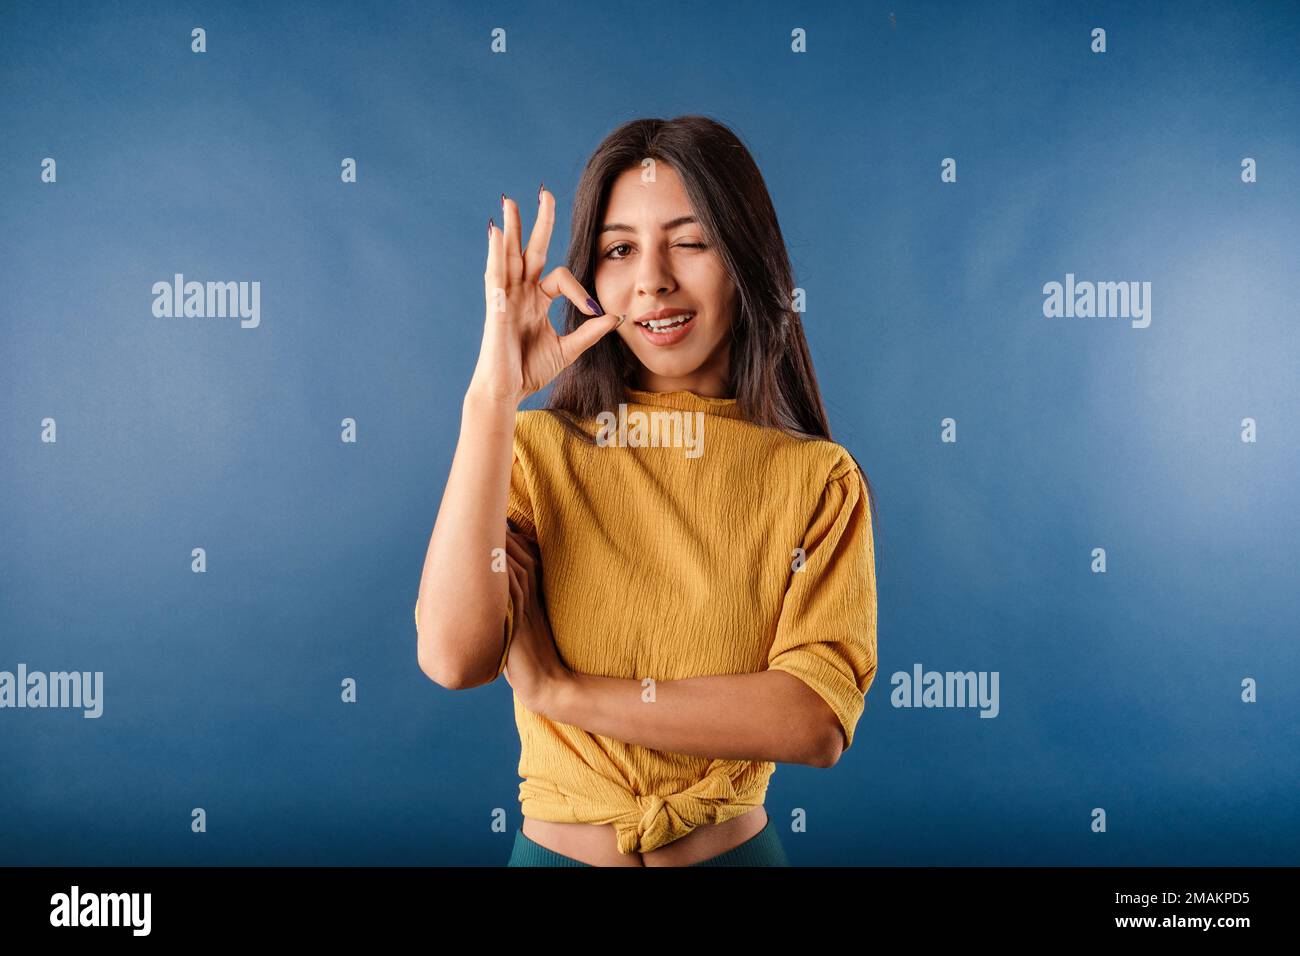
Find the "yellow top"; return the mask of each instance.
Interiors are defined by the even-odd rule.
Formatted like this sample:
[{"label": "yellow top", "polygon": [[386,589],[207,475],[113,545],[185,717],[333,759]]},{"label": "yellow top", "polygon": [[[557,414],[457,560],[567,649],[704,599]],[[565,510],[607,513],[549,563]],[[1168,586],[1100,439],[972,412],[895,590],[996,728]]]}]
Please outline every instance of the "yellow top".
[{"label": "yellow top", "polygon": [[[606,431],[592,418],[584,426],[588,434],[609,436],[604,445],[584,445],[545,409],[517,412],[508,518],[539,542],[544,600],[560,657],[570,669],[585,674],[658,681],[779,669],[800,678],[827,702],[841,722],[849,746],[875,674],[877,609],[873,536],[866,487],[849,452],[832,441],[800,439],[745,421],[736,400],[705,397],[685,390],[658,393],[628,388],[626,408]],[[614,824],[620,853],[653,851],[703,825],[722,822],[762,805],[775,763],[711,758],[650,749],[555,722],[526,710],[515,696],[514,711],[521,742],[519,798],[523,815],[546,821]],[[508,655],[514,612],[508,597],[501,674]],[[658,430],[671,420],[678,431]]]}]

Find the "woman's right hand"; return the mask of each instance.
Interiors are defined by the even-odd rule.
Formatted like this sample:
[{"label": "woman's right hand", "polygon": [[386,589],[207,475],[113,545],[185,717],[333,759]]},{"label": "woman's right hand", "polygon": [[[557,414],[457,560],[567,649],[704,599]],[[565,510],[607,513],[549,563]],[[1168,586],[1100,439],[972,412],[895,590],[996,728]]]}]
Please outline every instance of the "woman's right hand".
[{"label": "woman's right hand", "polygon": [[487,265],[484,273],[486,310],[484,334],[479,358],[469,389],[474,393],[517,406],[525,398],[543,388],[588,348],[622,322],[618,315],[603,315],[584,322],[567,336],[557,335],[548,314],[552,300],[563,294],[585,314],[595,316],[600,311],[588,305],[589,294],[566,267],[559,266],[542,278],[554,219],[554,196],[544,189],[539,191],[538,215],[526,249],[520,247],[521,224],[517,203],[510,199],[503,199],[503,230],[489,223]]}]

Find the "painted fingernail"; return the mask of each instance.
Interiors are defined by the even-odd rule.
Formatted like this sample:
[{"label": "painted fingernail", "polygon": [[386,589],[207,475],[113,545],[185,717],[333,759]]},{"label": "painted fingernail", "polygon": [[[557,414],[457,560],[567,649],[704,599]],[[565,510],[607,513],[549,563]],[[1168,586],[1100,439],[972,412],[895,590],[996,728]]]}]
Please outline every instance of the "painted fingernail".
[{"label": "painted fingernail", "polygon": [[539,184],[538,198],[539,202],[541,201],[544,188],[544,183]]},{"label": "painted fingernail", "polygon": [[493,219],[489,216],[488,223],[488,234],[490,237],[494,226]]},{"label": "painted fingernail", "polygon": [[504,212],[505,206],[506,194],[503,192],[501,198],[502,208]]},{"label": "painted fingernail", "polygon": [[615,326],[613,327],[615,330],[619,328],[627,318],[626,314],[619,315],[619,319]]},{"label": "painted fingernail", "polygon": [[605,314],[604,310],[591,298],[587,298],[587,305],[594,311],[596,316],[601,316]]}]

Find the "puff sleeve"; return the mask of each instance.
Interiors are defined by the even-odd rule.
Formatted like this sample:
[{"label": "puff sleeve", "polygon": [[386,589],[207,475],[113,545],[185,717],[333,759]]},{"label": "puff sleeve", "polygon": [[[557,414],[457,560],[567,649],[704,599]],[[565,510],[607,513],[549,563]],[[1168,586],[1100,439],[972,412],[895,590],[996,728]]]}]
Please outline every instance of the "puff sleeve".
[{"label": "puff sleeve", "polygon": [[853,742],[854,730],[865,707],[865,696],[875,677],[877,660],[877,603],[873,533],[868,506],[870,494],[856,466],[851,460],[836,466],[828,480],[803,537],[804,562],[801,570],[792,571],[768,657],[768,668],[792,674],[813,689],[832,708],[844,730],[846,750]]},{"label": "puff sleeve", "polygon": [[[511,479],[507,502],[507,519],[517,529],[536,539],[536,526],[528,477],[516,443],[512,464]],[[503,650],[496,669],[495,677],[500,677],[505,668],[513,633],[514,611],[512,597],[507,587],[505,618],[503,628]],[[419,604],[417,596],[414,615],[418,628]]]}]

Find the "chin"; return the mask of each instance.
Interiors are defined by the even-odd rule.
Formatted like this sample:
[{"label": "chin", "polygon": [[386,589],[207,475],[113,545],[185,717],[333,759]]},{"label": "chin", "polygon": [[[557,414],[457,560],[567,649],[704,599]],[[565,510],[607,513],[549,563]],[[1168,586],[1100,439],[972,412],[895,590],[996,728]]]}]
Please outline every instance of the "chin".
[{"label": "chin", "polygon": [[698,370],[703,364],[704,356],[674,356],[670,359],[660,355],[644,357],[638,356],[645,368],[650,372],[662,378],[684,378]]}]

